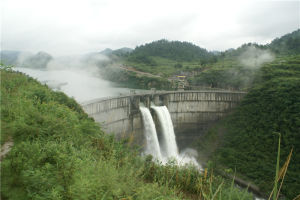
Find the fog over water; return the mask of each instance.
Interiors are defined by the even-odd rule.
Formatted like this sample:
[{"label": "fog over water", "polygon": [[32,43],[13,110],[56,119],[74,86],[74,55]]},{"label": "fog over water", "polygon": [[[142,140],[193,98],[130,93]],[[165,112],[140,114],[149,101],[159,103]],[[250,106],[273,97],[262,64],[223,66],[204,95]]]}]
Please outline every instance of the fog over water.
[{"label": "fog over water", "polygon": [[19,67],[14,69],[16,70],[25,73],[32,77],[37,79],[42,83],[46,83],[49,87],[55,90],[59,90],[67,94],[68,96],[73,97],[80,103],[94,99],[112,96],[117,96],[121,93],[128,93],[130,89],[124,88],[117,88],[112,86],[111,82],[102,79],[96,75],[86,70],[80,69],[53,69],[47,70],[24,68]]}]

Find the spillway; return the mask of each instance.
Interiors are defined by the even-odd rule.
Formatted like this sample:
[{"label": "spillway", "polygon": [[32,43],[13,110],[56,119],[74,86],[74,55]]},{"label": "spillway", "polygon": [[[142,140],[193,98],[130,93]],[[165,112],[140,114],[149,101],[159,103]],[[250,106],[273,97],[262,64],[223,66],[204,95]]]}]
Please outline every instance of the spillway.
[{"label": "spillway", "polygon": [[151,107],[156,113],[158,117],[159,121],[162,131],[163,140],[162,142],[163,150],[162,154],[163,154],[165,158],[172,158],[170,157],[177,158],[178,156],[178,149],[175,136],[174,129],[170,114],[166,106],[151,106]]},{"label": "spillway", "polygon": [[191,155],[191,150],[189,149],[184,150],[180,155],[177,147],[176,138],[173,125],[170,114],[166,106],[150,106],[155,112],[157,114],[158,118],[162,131],[162,140],[163,141],[159,142],[155,126],[151,113],[149,109],[145,107],[139,107],[142,114],[143,121],[144,127],[144,131],[146,138],[146,148],[145,153],[152,155],[164,164],[169,161],[168,160],[172,159],[176,161],[178,165],[192,164],[199,169],[202,170],[201,166],[200,166],[193,155]]},{"label": "spillway", "polygon": [[145,153],[148,154],[152,155],[155,158],[159,160],[162,160],[162,156],[160,150],[159,142],[158,139],[154,122],[151,114],[149,109],[145,107],[141,107],[138,109],[140,109],[142,116],[144,128],[144,131],[146,140],[146,144]]}]

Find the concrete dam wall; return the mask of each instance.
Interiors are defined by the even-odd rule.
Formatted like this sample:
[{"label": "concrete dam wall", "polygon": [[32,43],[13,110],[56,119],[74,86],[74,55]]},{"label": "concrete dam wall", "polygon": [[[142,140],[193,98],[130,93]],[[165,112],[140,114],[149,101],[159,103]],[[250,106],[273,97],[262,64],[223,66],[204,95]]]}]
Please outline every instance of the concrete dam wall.
[{"label": "concrete dam wall", "polygon": [[190,142],[198,135],[202,133],[213,123],[222,117],[231,110],[239,103],[246,93],[244,92],[220,91],[210,91],[181,91],[159,92],[154,92],[147,94],[138,94],[102,99],[98,99],[87,102],[81,106],[87,112],[89,116],[94,118],[96,122],[100,123],[104,131],[115,134],[117,138],[128,137],[133,136],[138,141],[143,141],[143,126],[139,107],[142,103],[145,107],[150,107],[151,103],[159,106],[166,105],[169,111],[174,125],[174,128],[177,139],[182,141],[182,144]]}]

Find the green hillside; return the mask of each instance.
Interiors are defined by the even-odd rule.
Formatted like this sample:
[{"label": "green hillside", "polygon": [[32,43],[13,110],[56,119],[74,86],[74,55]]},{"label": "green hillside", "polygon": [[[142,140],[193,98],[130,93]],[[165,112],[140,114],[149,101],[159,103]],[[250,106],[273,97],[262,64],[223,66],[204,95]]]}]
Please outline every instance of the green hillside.
[{"label": "green hillside", "polygon": [[215,162],[221,163],[230,168],[236,169],[238,173],[244,175],[258,185],[262,190],[270,192],[273,186],[275,170],[277,149],[278,137],[277,133],[281,133],[281,167],[293,147],[293,153],[291,161],[282,190],[282,192],[289,200],[299,194],[300,181],[300,55],[294,56],[282,57],[271,63],[264,65],[259,71],[254,82],[255,83],[232,116],[226,120],[226,128],[227,132],[224,138],[224,146],[219,149]]},{"label": "green hillside", "polygon": [[202,60],[206,60],[213,57],[213,54],[208,52],[207,50],[199,47],[191,43],[186,42],[174,41],[162,40],[158,40],[160,41],[155,41],[147,44],[136,47],[131,53],[128,59],[130,60],[134,60],[144,62],[143,58],[145,58],[148,56],[157,56],[174,60],[179,61],[192,61],[196,60],[198,61]]},{"label": "green hillside", "polygon": [[300,29],[273,40],[270,44],[265,45],[261,45],[254,43],[248,43],[242,45],[236,49],[230,49],[226,51],[216,53],[208,52],[207,50],[187,42],[161,40],[139,46],[121,59],[123,65],[133,67],[140,71],[150,73],[161,76],[163,78],[169,78],[175,75],[182,74],[187,75],[188,82],[192,86],[219,88],[239,90],[246,90],[251,87],[254,78],[258,70],[263,64],[274,60],[277,56],[293,54],[294,55],[300,54]]},{"label": "green hillside", "polygon": [[300,55],[300,29],[292,33],[284,35],[280,38],[274,39],[269,45],[261,45],[253,43],[244,44],[236,49],[231,49],[221,53],[217,58],[218,62],[207,64],[202,68],[201,73],[196,74],[196,75],[188,78],[191,85],[211,87],[214,88],[221,88],[239,90],[247,90],[252,87],[255,78],[261,66],[265,63],[267,63],[273,60],[281,60],[281,57],[285,55]]},{"label": "green hillside", "polygon": [[252,200],[252,195],[230,185],[230,181],[225,180],[210,173],[201,174],[191,166],[179,167],[172,162],[164,166],[153,162],[151,156],[141,157],[139,152],[131,146],[131,139],[116,141],[113,137],[102,132],[100,127],[84,113],[80,106],[72,99],[60,92],[54,92],[34,79],[23,74],[14,72],[9,67],[1,66],[1,144],[9,140],[14,142],[12,149],[1,162],[1,199],[7,200],[31,199],[35,200],[44,199],[96,199],[119,199],[128,200],[135,199],[139,200],[152,199],[210,199],[214,196],[219,199],[226,199],[231,198]]},{"label": "green hillside", "polygon": [[171,90],[172,85],[171,84],[167,79],[160,77],[141,75],[137,74],[136,72],[121,70],[117,68],[111,67],[107,67],[103,69],[102,74],[104,78],[109,80],[115,82],[117,86],[136,89],[148,89],[155,88],[159,90]]},{"label": "green hillside", "polygon": [[103,133],[96,123],[85,114],[76,102],[60,92],[53,92],[45,86],[40,85],[37,81],[22,74],[1,70],[1,142],[9,138],[13,139],[14,145],[11,151],[1,164],[1,199],[122,199],[153,199],[162,197],[166,199],[182,199],[179,190],[173,189],[157,183],[145,183],[142,177],[144,160],[137,156],[135,151],[131,151],[124,145]]},{"label": "green hillside", "polygon": [[140,71],[147,72],[160,75],[164,77],[168,77],[181,71],[190,71],[197,68],[201,68],[201,64],[202,65],[206,63],[211,63],[216,61],[216,56],[212,53],[206,50],[191,43],[177,41],[159,40],[143,45],[137,47],[130,53],[124,58],[124,64],[135,68]]},{"label": "green hillside", "polygon": [[290,54],[300,54],[300,29],[297,30],[291,33],[285,35],[279,38],[274,39],[267,47],[269,48],[276,53],[281,54],[287,55]]}]

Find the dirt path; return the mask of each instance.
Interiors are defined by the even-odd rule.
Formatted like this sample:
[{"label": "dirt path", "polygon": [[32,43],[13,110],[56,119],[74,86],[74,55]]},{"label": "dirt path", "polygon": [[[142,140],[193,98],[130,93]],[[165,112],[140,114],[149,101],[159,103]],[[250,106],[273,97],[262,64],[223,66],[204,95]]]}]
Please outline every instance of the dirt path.
[{"label": "dirt path", "polygon": [[161,78],[161,76],[155,75],[154,75],[150,73],[139,71],[132,67],[128,66],[125,66],[123,65],[118,67],[124,70],[134,72],[140,75],[151,77]]},{"label": "dirt path", "polygon": [[13,147],[13,142],[11,138],[1,146],[0,161],[1,162],[5,156],[11,149],[12,145]]}]

